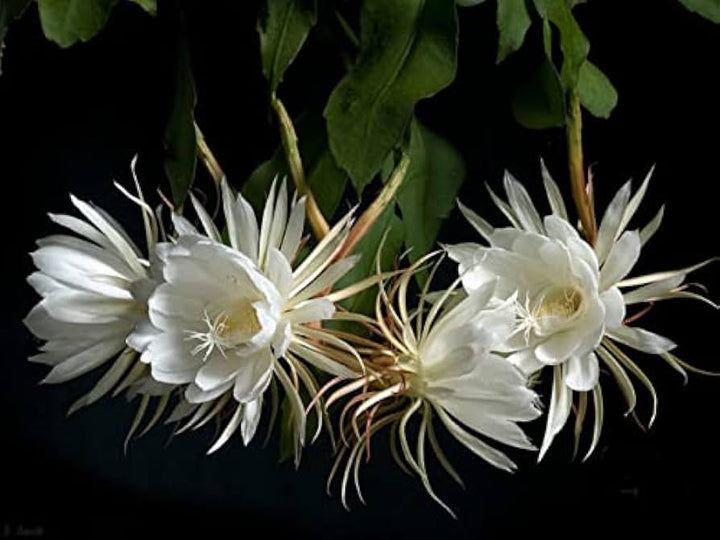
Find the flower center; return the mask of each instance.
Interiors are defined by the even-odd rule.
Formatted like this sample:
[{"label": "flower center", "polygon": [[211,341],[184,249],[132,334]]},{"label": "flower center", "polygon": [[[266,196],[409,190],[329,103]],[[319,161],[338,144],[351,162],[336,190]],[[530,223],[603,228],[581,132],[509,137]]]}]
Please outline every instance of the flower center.
[{"label": "flower center", "polygon": [[545,335],[552,333],[558,330],[581,309],[583,298],[581,291],[574,287],[560,286],[553,286],[546,289],[533,300],[527,296],[524,303],[517,301],[516,306],[516,333],[523,333],[525,340],[529,343],[532,334]]},{"label": "flower center", "polygon": [[233,304],[230,309],[221,311],[212,319],[206,308],[204,312],[203,321],[207,327],[207,331],[203,332],[185,330],[187,340],[195,340],[199,342],[190,353],[194,356],[201,353],[205,362],[216,348],[226,358],[226,349],[232,348],[249,340],[261,330],[261,325],[254,306],[249,300],[243,300]]}]

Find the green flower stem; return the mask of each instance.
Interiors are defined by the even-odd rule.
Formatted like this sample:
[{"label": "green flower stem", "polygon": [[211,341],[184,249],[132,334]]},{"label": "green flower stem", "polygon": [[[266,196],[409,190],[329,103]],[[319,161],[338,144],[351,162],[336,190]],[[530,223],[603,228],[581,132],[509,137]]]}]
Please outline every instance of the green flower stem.
[{"label": "green flower stem", "polygon": [[307,182],[297,142],[297,136],[291,120],[284,106],[273,92],[271,99],[271,104],[277,115],[280,126],[281,139],[289,169],[294,182],[299,193],[306,196],[306,214],[314,235],[318,240],[323,238],[329,231],[329,226],[320,209]]},{"label": "green flower stem", "polygon": [[194,123],[196,136],[197,153],[215,182],[219,185],[224,175],[224,173],[214,155],[206,143],[204,136],[197,123]]},{"label": "green flower stem", "polygon": [[566,127],[569,172],[572,195],[582,226],[583,232],[589,243],[594,245],[597,237],[597,226],[594,209],[592,193],[592,182],[588,183],[585,176],[582,143],[582,117],[579,94],[575,91],[571,91],[569,101],[569,108]]},{"label": "green flower stem", "polygon": [[342,248],[335,258],[337,260],[341,259],[352,252],[356,245],[371,228],[377,219],[383,212],[388,205],[394,203],[395,195],[402,184],[405,178],[411,161],[409,155],[403,152],[400,160],[393,172],[390,178],[376,198],[363,213],[353,227],[348,236]]}]

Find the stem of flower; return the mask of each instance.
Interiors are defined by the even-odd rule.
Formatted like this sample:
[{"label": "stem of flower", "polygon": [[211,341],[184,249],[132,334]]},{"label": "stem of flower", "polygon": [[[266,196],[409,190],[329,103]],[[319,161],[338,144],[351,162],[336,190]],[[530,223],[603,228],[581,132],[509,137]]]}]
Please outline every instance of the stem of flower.
[{"label": "stem of flower", "polygon": [[582,137],[582,116],[579,96],[576,91],[571,91],[569,99],[569,111],[566,128],[569,174],[573,199],[581,222],[584,235],[590,244],[594,246],[597,236],[597,226],[592,198],[592,183],[586,181],[583,158]]},{"label": "stem of flower", "polygon": [[363,213],[353,227],[348,236],[342,248],[336,256],[336,260],[339,260],[352,252],[356,245],[364,236],[369,230],[388,205],[392,203],[398,190],[404,181],[410,162],[409,155],[403,152],[400,160],[388,181],[375,199]]},{"label": "stem of flower", "polygon": [[200,157],[208,171],[218,186],[225,175],[214,155],[206,143],[204,136],[197,123],[194,123],[196,138],[196,143],[198,156]]},{"label": "stem of flower", "polygon": [[306,196],[306,215],[315,236],[318,240],[323,238],[329,231],[329,226],[322,213],[307,182],[297,142],[297,136],[291,120],[284,106],[273,92],[271,99],[271,105],[275,111],[279,121],[281,138],[288,166],[295,185],[299,193]]}]

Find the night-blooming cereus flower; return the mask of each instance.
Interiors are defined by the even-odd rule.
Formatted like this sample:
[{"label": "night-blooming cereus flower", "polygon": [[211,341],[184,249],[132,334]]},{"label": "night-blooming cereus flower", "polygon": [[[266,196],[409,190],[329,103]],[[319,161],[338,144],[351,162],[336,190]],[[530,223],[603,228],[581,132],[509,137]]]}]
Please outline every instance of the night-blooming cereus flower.
[{"label": "night-blooming cereus flower", "polygon": [[[141,358],[151,365],[152,376],[158,381],[179,385],[187,384],[184,407],[186,415],[194,409],[218,413],[232,395],[234,411],[225,429],[211,449],[216,450],[239,428],[246,445],[253,437],[260,419],[264,393],[275,376],[289,397],[293,412],[296,460],[305,435],[305,410],[300,395],[300,381],[312,396],[317,390],[315,378],[302,361],[335,376],[352,377],[359,373],[360,359],[354,349],[320,327],[318,323],[333,316],[336,307],[326,292],[356,263],[356,256],[334,260],[348,233],[349,215],[340,220],[306,257],[292,269],[300,247],[305,218],[305,199],[293,200],[288,210],[287,193],[284,182],[278,191],[273,183],[259,226],[250,204],[240,195],[234,196],[224,180],[222,186],[223,207],[230,246],[223,244],[219,232],[202,206],[193,198],[194,206],[204,230],[203,235],[186,219],[177,215],[173,218],[178,236],[174,243],[159,244],[158,253],[163,262],[163,282],[149,299],[149,318],[159,332]],[[203,412],[197,419],[208,418]]]},{"label": "night-blooming cereus flower", "polygon": [[[494,283],[486,283],[457,302],[454,296],[459,280],[447,290],[435,294],[436,301],[431,305],[426,302],[429,280],[420,297],[418,307],[411,311],[407,304],[408,287],[415,273],[434,253],[420,260],[388,284],[382,282],[376,305],[376,319],[371,323],[382,340],[374,349],[370,343],[365,376],[335,391],[327,400],[328,407],[340,397],[359,391],[347,404],[341,416],[346,422],[341,428],[344,437],[354,436],[354,443],[341,448],[330,478],[336,473],[342,460],[346,459],[341,494],[345,505],[347,480],[352,469],[358,495],[362,498],[358,478],[358,468],[365,454],[369,456],[371,436],[385,426],[392,425],[393,437],[399,438],[403,459],[399,456],[393,439],[393,455],[401,467],[409,466],[421,479],[428,493],[448,511],[453,512],[433,493],[426,466],[425,449],[428,442],[441,464],[454,479],[461,481],[438,444],[433,422],[436,418],[458,442],[495,467],[510,471],[516,467],[512,460],[485,440],[490,439],[508,446],[530,450],[536,449],[516,423],[536,419],[540,414],[535,393],[527,387],[527,379],[521,370],[493,352],[512,330],[514,319],[514,297],[502,302],[493,302]],[[406,425],[416,414],[420,419],[416,444],[410,445]]]},{"label": "night-blooming cereus flower", "polygon": [[[148,324],[146,300],[154,284],[150,264],[120,225],[102,209],[71,195],[71,202],[86,220],[63,214],[50,214],[50,220],[78,235],[56,234],[39,239],[37,250],[30,254],[37,269],[27,280],[43,299],[31,310],[24,322],[35,336],[46,341],[39,354],[29,360],[53,366],[43,383],[62,383],[86,373],[114,358],[115,362],[90,392],[75,402],[71,411],[94,402],[119,384],[116,393],[142,377],[142,371],[135,362],[138,352],[142,349]],[[157,238],[157,229],[152,211],[145,205],[138,187],[139,198],[129,194],[121,186],[116,186],[142,207],[148,244],[151,250]]]},{"label": "night-blooming cereus flower", "polygon": [[[593,440],[588,457],[596,446],[602,423],[602,396],[599,381],[599,360],[603,362],[616,379],[628,401],[629,413],[635,408],[635,393],[627,372],[634,374],[653,396],[654,412],[656,404],[655,390],[643,372],[619,347],[619,343],[643,352],[660,355],[675,367],[683,368],[669,352],[676,345],[666,338],[629,324],[626,318],[626,304],[682,296],[698,296],[682,290],[682,282],[688,272],[706,263],[683,270],[625,279],[639,258],[641,248],[656,231],[662,218],[662,209],[646,227],[640,230],[626,230],[646,191],[652,170],[633,198],[629,181],[617,193],[603,216],[595,245],[591,246],[568,221],[567,212],[558,188],[543,165],[543,178],[552,213],[542,219],[524,187],[507,173],[504,184],[508,201],[504,202],[491,191],[492,198],[513,226],[495,229],[468,208],[460,205],[461,211],[490,245],[462,244],[448,247],[449,256],[458,262],[464,287],[470,293],[490,281],[497,280],[495,295],[501,300],[514,296],[516,300],[515,328],[508,339],[497,350],[528,374],[535,374],[548,365],[553,371],[553,384],[545,435],[540,454],[541,459],[569,417],[573,404],[573,392],[579,392],[577,409],[581,426],[586,411],[588,392],[592,392],[596,421]],[[638,285],[645,286],[623,294],[622,289]]]}]

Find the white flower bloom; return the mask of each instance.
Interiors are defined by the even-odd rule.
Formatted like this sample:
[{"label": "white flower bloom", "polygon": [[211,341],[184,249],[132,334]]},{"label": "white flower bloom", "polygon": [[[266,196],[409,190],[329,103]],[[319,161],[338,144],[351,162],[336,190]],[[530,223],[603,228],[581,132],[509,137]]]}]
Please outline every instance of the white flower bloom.
[{"label": "white flower bloom", "polygon": [[[153,283],[149,264],[121,226],[102,209],[71,196],[72,203],[87,220],[64,214],[50,214],[50,220],[74,232],[77,236],[58,234],[38,240],[38,249],[31,254],[34,263],[38,270],[28,277],[28,281],[43,299],[31,310],[24,322],[36,337],[46,341],[38,355],[31,357],[31,361],[51,365],[52,369],[43,382],[60,384],[90,371],[117,356],[114,364],[89,393],[81,398],[71,407],[71,411],[94,402],[113,388],[127,372],[135,360],[147,325],[146,300]],[[148,241],[154,243],[156,235],[152,214],[144,203],[121,189],[135,201],[143,205]]]},{"label": "white flower bloom", "polygon": [[342,219],[293,271],[292,264],[300,247],[305,217],[305,198],[292,202],[289,211],[285,183],[277,192],[274,183],[259,226],[250,204],[241,196],[233,196],[227,183],[222,181],[223,204],[230,246],[221,243],[219,233],[206,211],[193,198],[193,203],[205,232],[203,236],[183,217],[173,216],[178,236],[176,243],[158,245],[158,254],[163,262],[163,282],[149,299],[149,318],[159,332],[141,358],[151,365],[152,376],[159,381],[171,384],[188,384],[184,396],[190,404],[206,404],[231,392],[238,405],[232,420],[212,450],[218,449],[239,426],[246,444],[252,439],[260,418],[263,395],[275,374],[292,400],[298,443],[302,444],[305,430],[304,409],[294,380],[299,376],[310,391],[317,390],[312,376],[300,362],[299,358],[331,374],[348,377],[356,376],[359,358],[352,348],[330,359],[318,339],[332,340],[332,336],[306,325],[331,318],[335,311],[334,303],[324,293],[354,265],[356,256],[333,262],[346,237],[349,215]]},{"label": "white flower bloom", "polygon": [[[432,306],[426,306],[427,286],[421,295],[419,305],[413,313],[408,310],[406,299],[408,284],[416,271],[432,254],[410,267],[391,286],[381,289],[376,308],[378,331],[387,341],[378,346],[374,362],[368,361],[368,374],[362,380],[351,383],[347,388],[363,388],[363,394],[351,400],[343,414],[350,419],[349,407],[356,406],[352,416],[352,425],[356,434],[356,442],[350,451],[343,481],[342,498],[345,505],[345,485],[350,469],[354,468],[358,494],[357,469],[373,433],[387,424],[393,424],[400,440],[404,460],[420,477],[428,493],[452,515],[451,510],[435,495],[430,484],[425,462],[426,436],[439,460],[449,474],[459,482],[459,477],[445,457],[435,437],[432,420],[435,415],[454,438],[469,450],[498,468],[510,471],[516,466],[506,455],[483,440],[488,438],[509,446],[530,450],[536,449],[516,423],[535,419],[540,415],[535,392],[528,388],[525,374],[493,351],[509,334],[514,323],[514,298],[502,303],[491,302],[495,283],[488,282],[452,306],[450,299],[459,281],[441,295]],[[421,417],[415,456],[410,449],[406,431],[407,423],[417,412]],[[339,394],[348,393],[342,389],[328,399],[329,406]],[[346,452],[343,447],[335,466]],[[362,434],[356,426],[367,426]],[[398,399],[403,399],[403,406],[398,406]]]},{"label": "white flower bloom", "polygon": [[[641,247],[656,231],[662,217],[662,211],[642,230],[626,230],[645,193],[652,170],[632,199],[630,181],[620,189],[603,216],[594,248],[585,241],[568,221],[566,209],[558,188],[543,165],[545,187],[553,213],[542,219],[523,186],[508,174],[504,177],[507,204],[490,191],[494,201],[513,226],[495,229],[472,211],[460,204],[461,211],[488,243],[489,248],[472,243],[447,247],[450,257],[457,261],[465,289],[470,292],[497,278],[496,297],[503,300],[516,295],[516,318],[514,332],[497,350],[530,375],[552,365],[554,381],[546,432],[540,454],[541,459],[555,436],[565,424],[572,408],[573,391],[580,392],[579,410],[584,414],[588,392],[592,391],[596,409],[603,407],[599,382],[599,357],[617,379],[629,401],[629,413],[634,409],[634,391],[625,370],[629,370],[649,389],[655,400],[655,392],[647,378],[613,341],[618,342],[643,352],[663,355],[666,360],[680,367],[668,352],[676,346],[669,340],[641,328],[627,325],[626,305],[649,300],[692,295],[679,289],[687,273],[695,267],[675,272],[625,279],[639,258]],[[597,443],[602,411],[596,410],[596,431],[589,455]],[[621,288],[643,284],[647,285],[623,295]]]}]

